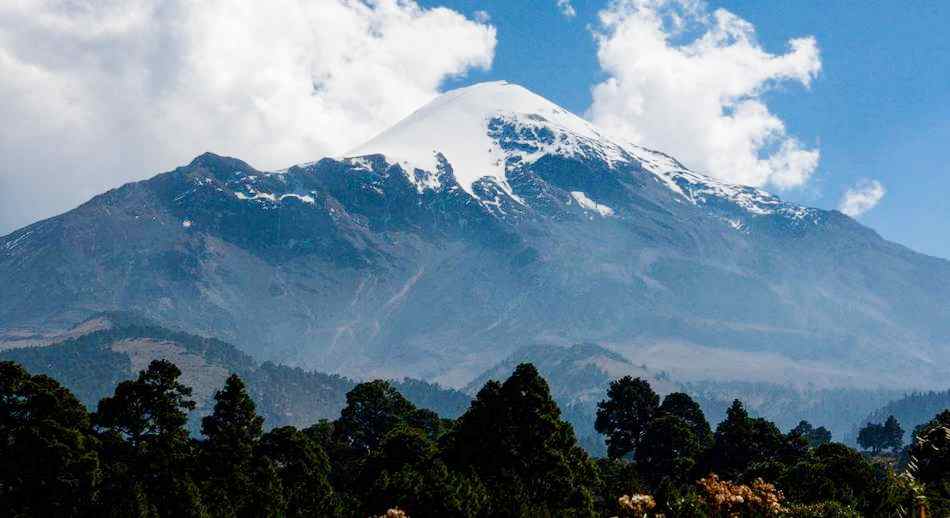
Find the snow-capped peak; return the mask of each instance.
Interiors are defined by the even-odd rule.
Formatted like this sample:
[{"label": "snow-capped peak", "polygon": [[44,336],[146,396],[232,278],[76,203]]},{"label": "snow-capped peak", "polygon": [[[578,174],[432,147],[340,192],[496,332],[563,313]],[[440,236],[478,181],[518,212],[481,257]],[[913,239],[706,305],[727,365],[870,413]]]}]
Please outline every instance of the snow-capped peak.
[{"label": "snow-capped peak", "polygon": [[374,138],[344,155],[349,161],[373,154],[385,155],[387,162],[402,165],[409,179],[420,192],[442,186],[440,155],[448,162],[461,189],[478,200],[474,185],[479,180],[490,180],[517,202],[523,202],[512,190],[507,179],[508,166],[530,164],[547,154],[599,160],[611,167],[619,163],[636,163],[679,196],[696,205],[704,205],[712,198],[727,200],[754,215],[785,213],[800,220],[808,210],[790,205],[759,189],[728,184],[689,170],[668,155],[609,137],[587,121],[523,87],[503,81],[482,83],[444,93]]},{"label": "snow-capped peak", "polygon": [[602,136],[587,122],[564,109],[518,85],[501,81],[482,83],[448,92],[438,97],[389,129],[344,156],[351,157],[381,153],[390,161],[433,172],[438,170],[437,154],[441,153],[452,167],[457,181],[463,190],[474,196],[473,185],[478,179],[487,178],[493,180],[506,191],[510,193],[505,174],[506,155],[489,134],[488,125],[493,118],[523,116],[538,117],[586,138],[598,139]]}]

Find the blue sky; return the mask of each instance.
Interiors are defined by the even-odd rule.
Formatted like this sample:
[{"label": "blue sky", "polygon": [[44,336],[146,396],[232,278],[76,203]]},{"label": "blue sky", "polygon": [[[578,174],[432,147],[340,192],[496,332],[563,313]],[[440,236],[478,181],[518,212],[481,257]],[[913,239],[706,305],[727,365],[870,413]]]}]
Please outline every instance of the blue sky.
[{"label": "blue sky", "polygon": [[[779,193],[787,199],[824,208],[835,208],[844,191],[863,178],[880,180],[888,192],[878,205],[859,219],[888,238],[926,253],[950,259],[950,166],[946,156],[950,138],[950,38],[945,37],[950,18],[950,2],[799,2],[711,1],[710,8],[724,8],[753,24],[760,43],[771,53],[785,52],[788,39],[814,35],[821,53],[822,69],[809,88],[794,83],[764,94],[769,108],[785,122],[789,132],[806,144],[819,147],[822,156],[816,173],[805,186]],[[590,31],[606,1],[573,1],[576,17],[568,18],[541,2],[441,0],[437,3],[471,15],[480,9],[488,13],[499,34],[492,69],[472,72],[450,84],[465,84],[491,78],[515,81],[575,112],[583,114],[591,104],[591,86],[604,78],[596,57],[597,48]]]}]

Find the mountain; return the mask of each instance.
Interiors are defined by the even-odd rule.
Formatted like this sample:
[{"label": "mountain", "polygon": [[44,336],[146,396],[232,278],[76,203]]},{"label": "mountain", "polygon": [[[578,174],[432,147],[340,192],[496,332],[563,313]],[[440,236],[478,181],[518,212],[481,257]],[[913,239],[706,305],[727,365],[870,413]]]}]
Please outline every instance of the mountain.
[{"label": "mountain", "polygon": [[[345,404],[345,396],[356,383],[344,377],[282,366],[267,362],[260,364],[228,343],[161,327],[145,318],[125,312],[96,314],[69,331],[69,339],[46,346],[23,347],[0,352],[0,361],[14,360],[32,373],[49,375],[64,385],[93,411],[101,398],[112,394],[118,382],[133,378],[153,360],[166,359],[176,364],[182,371],[181,382],[193,389],[192,397],[197,403],[196,411],[190,416],[190,428],[198,431],[201,418],[213,409],[213,394],[224,386],[225,379],[232,373],[238,373],[247,385],[248,391],[269,428],[286,425],[306,427],[322,419],[336,419]],[[392,381],[395,387],[417,406],[433,410],[445,417],[454,418],[464,412],[471,400],[464,394],[418,380]]]},{"label": "mountain", "polygon": [[8,347],[43,342],[98,312],[120,309],[138,312],[159,323],[234,343],[252,357],[359,378],[411,376],[460,388],[526,344],[598,343],[636,365],[646,364],[681,383],[722,382],[764,383],[808,389],[931,388],[950,375],[950,263],[895,245],[842,213],[796,206],[758,189],[727,184],[692,171],[668,155],[611,138],[580,118],[515,84],[486,83],[446,93],[369,142],[344,155],[265,173],[237,159],[205,154],[175,170],[101,194],[74,210],[0,237],[0,343]]}]

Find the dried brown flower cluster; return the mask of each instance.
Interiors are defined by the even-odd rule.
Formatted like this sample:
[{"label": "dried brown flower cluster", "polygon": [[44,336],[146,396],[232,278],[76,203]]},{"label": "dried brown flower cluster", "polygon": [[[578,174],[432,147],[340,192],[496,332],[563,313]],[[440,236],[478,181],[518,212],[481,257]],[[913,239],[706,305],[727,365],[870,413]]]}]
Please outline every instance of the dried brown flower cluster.
[{"label": "dried brown flower cluster", "polygon": [[651,495],[636,494],[634,495],[624,495],[619,498],[618,503],[622,516],[628,516],[641,517],[656,506],[655,501]]},{"label": "dried brown flower cluster", "polygon": [[409,518],[407,514],[403,511],[397,508],[393,508],[388,510],[387,510],[385,514],[380,516],[379,518]]},{"label": "dried brown flower cluster", "polygon": [[697,483],[702,491],[702,496],[712,511],[722,516],[739,516],[749,513],[763,514],[767,516],[777,516],[787,511],[782,504],[784,497],[781,491],[776,489],[774,485],[757,479],[750,485],[741,484],[720,480],[717,475],[711,474]]}]

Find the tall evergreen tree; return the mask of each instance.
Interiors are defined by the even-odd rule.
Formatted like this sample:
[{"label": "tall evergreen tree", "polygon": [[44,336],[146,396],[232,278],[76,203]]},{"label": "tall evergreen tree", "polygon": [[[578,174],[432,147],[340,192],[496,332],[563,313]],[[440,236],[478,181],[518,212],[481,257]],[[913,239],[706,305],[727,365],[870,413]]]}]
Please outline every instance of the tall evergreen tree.
[{"label": "tall evergreen tree", "polygon": [[[279,482],[274,471],[258,464],[260,460],[255,453],[263,432],[264,419],[256,414],[255,405],[247,393],[243,381],[234,373],[226,380],[225,387],[214,395],[215,405],[212,413],[202,419],[202,433],[206,438],[201,448],[202,491],[206,505],[218,516],[255,516],[263,509],[269,509],[280,506],[271,495],[256,491],[257,488],[278,486],[275,496],[279,495]],[[268,480],[261,480],[261,477],[272,477]]]},{"label": "tall evergreen tree", "polygon": [[133,380],[121,382],[116,388],[114,395],[101,400],[94,416],[94,424],[100,431],[105,445],[103,453],[109,465],[106,495],[102,511],[113,515],[146,514],[174,517],[201,516],[205,514],[198,488],[194,480],[194,448],[186,430],[187,412],[196,408],[190,397],[193,390],[177,381],[182,372],[172,363],[165,360],[155,360]]},{"label": "tall evergreen tree", "polygon": [[471,470],[483,481],[492,496],[490,516],[554,516],[588,515],[593,512],[592,489],[596,483],[596,470],[584,451],[577,445],[572,427],[560,419],[560,411],[552,398],[547,384],[532,364],[521,364],[502,385],[492,380],[482,388],[466,413],[458,419],[456,428],[446,438],[446,456],[451,466],[463,471]]},{"label": "tall evergreen tree", "polygon": [[738,477],[753,464],[779,460],[785,453],[788,444],[786,438],[773,423],[761,418],[751,418],[739,400],[735,400],[727,411],[726,419],[718,425],[714,437],[714,443],[709,456],[711,470],[724,479],[733,479]]},{"label": "tall evergreen tree", "polygon": [[666,415],[680,418],[688,427],[692,432],[701,446],[709,446],[712,442],[712,432],[709,424],[699,404],[694,401],[687,393],[675,392],[665,396],[658,410],[658,415]]},{"label": "tall evergreen tree", "polygon": [[90,433],[90,422],[88,412],[71,393],[47,376],[32,376],[21,367],[11,362],[0,362],[0,510],[0,514],[15,517],[62,517],[81,516],[89,511],[89,504],[96,499],[97,484],[101,475],[95,440]]},{"label": "tall evergreen tree", "polygon": [[639,445],[646,428],[655,415],[659,405],[659,398],[646,380],[625,376],[610,383],[606,400],[599,402],[596,415],[595,430],[607,436],[608,455],[613,458],[618,458],[635,451]]}]

